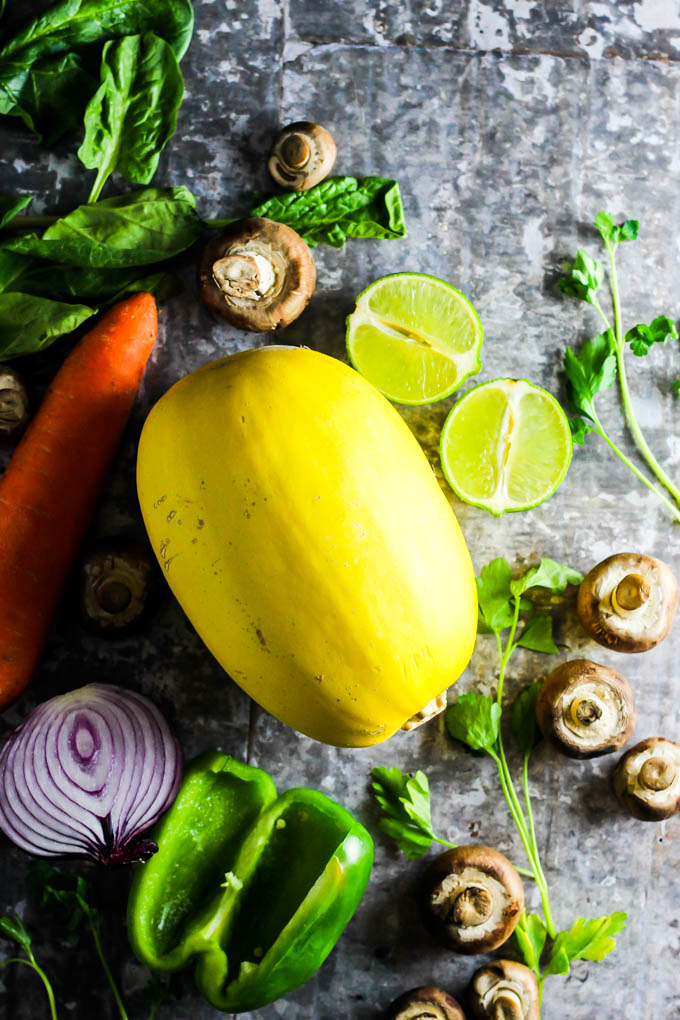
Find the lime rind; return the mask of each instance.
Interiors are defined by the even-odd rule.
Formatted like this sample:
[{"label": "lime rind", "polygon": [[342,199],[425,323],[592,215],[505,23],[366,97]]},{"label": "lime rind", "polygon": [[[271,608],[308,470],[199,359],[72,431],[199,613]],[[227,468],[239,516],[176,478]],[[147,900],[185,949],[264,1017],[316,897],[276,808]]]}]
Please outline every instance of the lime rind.
[{"label": "lime rind", "polygon": [[428,274],[414,273],[399,273],[381,277],[358,295],[355,309],[347,319],[347,349],[351,364],[389,399],[405,405],[418,405],[438,401],[454,393],[466,379],[480,371],[483,330],[478,314],[465,295],[450,284]]},{"label": "lime rind", "polygon": [[[440,456],[443,472],[447,482],[461,500],[499,517],[508,512],[519,512],[535,508],[553,495],[563,480],[570,465],[573,446],[568,420],[559,402],[547,391],[524,379],[501,378],[477,385],[471,389],[454,405],[443,426],[440,441]],[[495,486],[490,494],[471,491],[472,485],[465,486],[453,470],[448,450],[455,427],[479,400],[481,390],[485,395],[494,393],[502,394],[506,402],[504,419],[497,431],[497,441],[485,463],[482,458],[476,463],[477,477],[482,483],[495,478]],[[543,430],[555,441],[554,448],[556,454],[553,460],[559,469],[552,471],[549,484],[529,499],[514,499],[508,494],[513,474],[521,475],[523,458],[525,465],[530,465],[533,450],[533,467],[540,458],[540,436],[537,443],[524,443],[520,453],[510,437],[516,421],[521,420],[519,409],[522,399],[535,394],[548,411],[542,424],[549,426]],[[486,425],[493,427],[493,415],[487,415]],[[544,458],[546,470],[549,466],[549,458]],[[534,469],[530,466],[524,477]],[[517,479],[511,483],[517,489]]]}]

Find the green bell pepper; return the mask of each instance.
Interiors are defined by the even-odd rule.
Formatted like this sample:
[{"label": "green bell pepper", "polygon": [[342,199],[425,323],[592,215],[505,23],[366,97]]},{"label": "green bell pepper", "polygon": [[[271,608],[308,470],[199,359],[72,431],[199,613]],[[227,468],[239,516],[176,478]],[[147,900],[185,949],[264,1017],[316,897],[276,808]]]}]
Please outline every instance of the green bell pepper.
[{"label": "green bell pepper", "polygon": [[330,952],[355,911],[367,885],[373,861],[373,844],[369,833],[346,810],[321,793],[310,789],[292,789],[279,797],[268,773],[238,762],[217,750],[200,755],[187,768],[175,803],[159,823],[154,834],[159,850],[135,875],[128,904],[128,932],[134,952],[152,970],[175,971],[196,960],[196,983],[215,1008],[235,1013],[256,1009],[290,992],[314,975]]}]

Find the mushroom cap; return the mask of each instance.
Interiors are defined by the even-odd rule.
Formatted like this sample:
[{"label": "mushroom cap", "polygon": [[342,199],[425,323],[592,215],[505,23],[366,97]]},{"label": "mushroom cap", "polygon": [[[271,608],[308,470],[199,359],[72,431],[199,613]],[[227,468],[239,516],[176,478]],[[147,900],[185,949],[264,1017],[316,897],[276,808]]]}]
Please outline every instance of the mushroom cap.
[{"label": "mushroom cap", "polygon": [[424,875],[421,903],[426,925],[437,940],[458,953],[471,954],[489,951],[499,946],[509,938],[518,921],[524,906],[524,891],[520,876],[509,860],[499,852],[483,845],[466,845],[449,850],[436,857]]},{"label": "mushroom cap", "polygon": [[385,1020],[465,1020],[465,1016],[458,1002],[446,992],[436,987],[426,986],[413,989],[403,994],[390,1005],[385,1016]]},{"label": "mushroom cap", "polygon": [[[591,569],[580,585],[577,603],[577,611],[584,628],[593,639],[604,646],[620,652],[640,652],[648,650],[665,638],[670,628],[678,606],[678,585],[669,567],[662,561],[647,555],[632,553],[620,553],[608,557]],[[645,600],[638,608],[630,609],[612,603],[612,594],[623,580],[634,576],[641,584],[645,582]]]},{"label": "mushroom cap", "polygon": [[80,564],[80,612],[84,624],[101,636],[110,637],[126,636],[135,631],[147,619],[161,589],[160,576],[155,558],[147,547],[141,543],[117,537],[98,543],[90,549]]},{"label": "mushroom cap", "polygon": [[6,439],[18,432],[27,423],[29,416],[29,404],[26,389],[18,373],[11,367],[4,365],[0,365],[0,439]]},{"label": "mushroom cap", "polygon": [[336,157],[336,147],[333,137],[327,129],[313,122],[301,121],[286,126],[278,134],[271,149],[268,164],[270,174],[281,187],[295,191],[307,190],[324,180],[331,173]]},{"label": "mushroom cap", "polygon": [[652,737],[639,742],[622,756],[615,769],[613,779],[614,790],[622,806],[635,818],[645,821],[660,821],[680,811],[680,744],[663,737]]},{"label": "mushroom cap", "polygon": [[311,298],[316,282],[315,265],[309,248],[300,236],[288,226],[265,218],[249,218],[237,221],[215,236],[204,249],[198,268],[199,292],[202,300],[215,312],[237,327],[255,332],[266,332],[286,326],[299,316]]},{"label": "mushroom cap", "polygon": [[499,959],[484,965],[475,972],[471,981],[469,997],[474,1016],[480,1020],[497,1020],[500,1016],[505,1020],[539,1020],[540,1014],[539,989],[536,976],[529,968],[522,964],[511,960]]},{"label": "mushroom cap", "polygon": [[615,671],[586,659],[577,659],[561,664],[546,679],[539,692],[536,705],[537,721],[543,735],[552,739],[564,753],[573,758],[591,758],[609,753],[622,747],[631,737],[636,721],[635,705],[633,692],[625,678]]}]

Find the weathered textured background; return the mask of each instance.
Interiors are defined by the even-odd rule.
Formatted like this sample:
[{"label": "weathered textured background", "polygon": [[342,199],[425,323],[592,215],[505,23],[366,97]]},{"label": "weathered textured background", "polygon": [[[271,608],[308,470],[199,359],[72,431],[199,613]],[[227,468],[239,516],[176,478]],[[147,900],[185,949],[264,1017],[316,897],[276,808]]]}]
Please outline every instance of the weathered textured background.
[{"label": "weathered textured background", "polygon": [[[678,312],[680,5],[673,0],[579,2],[396,0],[258,0],[196,0],[197,31],[183,66],[188,89],[176,136],[163,156],[156,181],[191,186],[206,217],[244,210],[251,189],[268,186],[264,157],[279,125],[305,117],[328,125],[338,141],[338,173],[395,175],[402,185],[410,234],[406,242],[352,242],[343,250],[316,249],[319,284],[310,308],[285,334],[286,340],[344,357],[344,320],[358,291],[384,273],[408,269],[433,273],[460,287],[477,304],[486,332],[481,381],[501,375],[525,376],[564,398],[561,352],[597,330],[595,315],[555,294],[558,262],[580,244],[596,242],[588,223],[600,208],[641,219],[641,240],[619,250],[627,324]],[[256,1020],[370,1020],[407,987],[434,982],[460,995],[479,961],[453,957],[430,942],[417,917],[411,894],[423,864],[410,863],[377,833],[376,813],[367,793],[368,770],[378,763],[428,771],[436,830],[453,841],[484,841],[520,860],[522,855],[490,762],[469,757],[446,738],[441,720],[372,750],[329,749],[298,735],[257,709],[222,673],[170,596],[146,636],[113,645],[85,636],[64,612],[32,689],[0,722],[7,733],[38,700],[93,679],[128,683],[150,695],[174,719],[187,756],[213,745],[271,771],[279,787],[314,785],[347,805],[377,834],[377,859],[370,888],[348,930],[316,978],[281,1002],[247,1015]],[[578,764],[541,747],[530,770],[537,822],[558,923],[626,909],[631,921],[614,954],[601,964],[577,963],[568,979],[548,980],[544,1017],[680,1020],[680,845],[677,819],[655,826],[634,822],[620,813],[608,788],[612,759]],[[498,554],[519,565],[547,555],[584,570],[612,551],[639,550],[663,556],[680,571],[677,531],[664,509],[591,436],[554,498],[534,511],[497,520],[450,497],[478,568]],[[191,259],[186,258],[186,292],[162,309],[162,335],[95,527],[100,534],[140,523],[134,492],[133,467],[137,435],[148,408],[177,378],[215,356],[267,341],[213,322],[196,300]],[[74,951],[43,931],[40,909],[24,891],[28,859],[3,840],[0,867],[0,910],[18,909],[37,932],[36,950],[55,980],[63,1017],[112,1019],[115,1012],[86,940]],[[560,639],[572,649],[625,672],[639,698],[636,738],[659,733],[679,738],[680,706],[676,693],[680,630],[645,656],[625,658],[591,645],[567,615]],[[0,124],[0,192],[34,192],[36,210],[66,210],[87,197],[90,184],[69,142],[56,153],[40,151],[16,122]],[[635,403],[652,446],[672,472],[680,467],[679,405],[669,383],[680,375],[680,350],[668,345],[631,368]],[[102,885],[108,907],[105,934],[135,1019],[147,1015],[136,992],[146,979],[127,947],[121,915],[127,877],[115,874]],[[12,1020],[36,1020],[47,1013],[37,980],[25,967],[2,970],[1,1007]],[[202,1020],[218,1015],[197,995],[188,972],[159,1012],[162,1018]],[[436,468],[437,433],[452,401],[405,413]],[[458,689],[492,690],[496,665],[490,640],[482,638]],[[554,666],[545,657],[524,651],[513,662],[507,692]],[[601,401],[616,440],[635,458],[613,391]],[[45,3],[9,4],[11,20],[44,7]],[[58,356],[34,364],[37,377],[46,379]]]}]

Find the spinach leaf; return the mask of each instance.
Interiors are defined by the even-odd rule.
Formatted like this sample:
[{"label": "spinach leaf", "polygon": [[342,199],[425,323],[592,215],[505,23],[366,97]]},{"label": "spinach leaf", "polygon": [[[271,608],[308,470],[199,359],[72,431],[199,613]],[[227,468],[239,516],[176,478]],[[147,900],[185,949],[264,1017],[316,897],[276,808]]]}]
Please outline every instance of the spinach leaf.
[{"label": "spinach leaf", "polygon": [[321,243],[341,248],[349,236],[380,239],[402,238],[407,236],[399,187],[397,181],[376,177],[367,177],[359,180],[351,176],[330,178],[307,191],[270,197],[252,208],[249,215],[269,218],[285,224],[295,229],[312,248]]},{"label": "spinach leaf", "polygon": [[134,183],[148,184],[156,171],[161,151],[175,132],[178,112],[184,89],[183,80],[175,53],[169,44],[152,32],[108,42],[105,46],[102,58],[100,87],[89,103],[85,115],[85,138],[77,153],[85,166],[98,171],[89,202],[96,201],[109,175],[115,170]]},{"label": "spinach leaf", "polygon": [[[180,59],[188,47],[193,29],[193,10],[190,0],[148,0],[133,3],[128,0],[61,0],[8,39],[0,49],[0,113],[21,116],[28,126],[40,132],[50,128],[44,109],[51,104],[49,91],[41,80],[48,72],[63,98],[67,95],[76,99],[80,90],[80,102],[60,107],[59,102],[50,105],[58,119],[51,137],[64,132],[67,121],[72,121],[77,107],[78,120],[97,85],[88,73],[89,88],[84,89],[86,71],[80,61],[80,51],[84,49],[92,57],[92,51],[109,40],[132,34],[153,32],[167,41]],[[53,58],[66,54],[59,73]]]},{"label": "spinach leaf", "polygon": [[0,229],[8,223],[22,210],[30,204],[32,197],[24,195],[16,196],[6,196],[0,195]]},{"label": "spinach leaf", "polygon": [[33,260],[29,257],[3,250],[0,246],[0,292],[11,289],[12,286],[21,274],[32,264]]},{"label": "spinach leaf", "polygon": [[121,268],[144,265],[164,260],[186,249],[197,240],[203,229],[203,223],[196,212],[194,196],[184,187],[154,189],[148,188],[102,200],[94,204],[81,206],[49,227],[40,238],[32,234],[4,242],[2,249],[74,266],[101,268]]},{"label": "spinach leaf", "polygon": [[27,294],[15,292],[0,294],[0,358],[7,360],[18,356],[37,352],[48,346],[59,337],[73,331],[83,322],[96,313],[97,309],[84,306],[57,302]]},{"label": "spinach leaf", "polygon": [[52,145],[65,134],[75,130],[80,126],[87,102],[97,87],[97,80],[83,65],[80,57],[74,53],[51,56],[27,66],[20,64],[4,64],[0,60],[0,112],[20,117],[44,145]]},{"label": "spinach leaf", "polygon": [[[125,269],[96,269],[57,264],[40,259],[29,259],[23,256],[0,252],[0,290],[7,292],[17,291],[57,301],[94,304],[102,308],[133,292],[148,291],[161,301],[178,292],[179,281],[171,274],[164,271],[148,275],[142,267],[133,267]],[[2,272],[3,256],[18,259],[20,264],[15,269],[16,275],[3,285]]]}]

